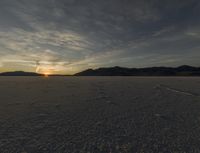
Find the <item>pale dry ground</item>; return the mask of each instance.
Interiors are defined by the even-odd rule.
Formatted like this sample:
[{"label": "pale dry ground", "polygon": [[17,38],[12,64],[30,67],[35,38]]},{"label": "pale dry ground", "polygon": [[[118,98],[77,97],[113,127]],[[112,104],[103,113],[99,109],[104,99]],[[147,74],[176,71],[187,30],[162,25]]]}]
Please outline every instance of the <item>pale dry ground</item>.
[{"label": "pale dry ground", "polygon": [[187,153],[200,152],[200,78],[195,78],[173,77],[169,78],[165,77],[69,77],[54,77],[50,78],[34,77],[0,77],[0,153],[132,153],[136,152],[141,153]]}]

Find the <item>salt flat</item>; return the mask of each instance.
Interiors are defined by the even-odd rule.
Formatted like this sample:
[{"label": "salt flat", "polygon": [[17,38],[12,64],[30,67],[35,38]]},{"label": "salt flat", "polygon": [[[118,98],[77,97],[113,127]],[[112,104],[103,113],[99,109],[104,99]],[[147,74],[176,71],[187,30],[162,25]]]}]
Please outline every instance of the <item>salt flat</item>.
[{"label": "salt flat", "polygon": [[200,152],[200,78],[196,77],[98,77],[0,77],[0,152],[3,153],[132,153],[136,152],[141,153],[184,153]]}]

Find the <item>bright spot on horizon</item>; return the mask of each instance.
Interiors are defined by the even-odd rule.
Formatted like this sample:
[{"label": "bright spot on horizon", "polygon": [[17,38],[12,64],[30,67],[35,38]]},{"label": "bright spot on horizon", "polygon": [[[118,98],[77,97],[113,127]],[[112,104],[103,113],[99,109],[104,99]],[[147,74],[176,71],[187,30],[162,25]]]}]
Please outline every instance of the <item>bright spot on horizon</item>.
[{"label": "bright spot on horizon", "polygon": [[44,77],[48,77],[50,74],[48,73],[44,73]]},{"label": "bright spot on horizon", "polygon": [[43,75],[47,76],[54,73],[53,71],[53,67],[49,66],[45,66],[37,65],[35,72],[41,74],[45,74]]}]

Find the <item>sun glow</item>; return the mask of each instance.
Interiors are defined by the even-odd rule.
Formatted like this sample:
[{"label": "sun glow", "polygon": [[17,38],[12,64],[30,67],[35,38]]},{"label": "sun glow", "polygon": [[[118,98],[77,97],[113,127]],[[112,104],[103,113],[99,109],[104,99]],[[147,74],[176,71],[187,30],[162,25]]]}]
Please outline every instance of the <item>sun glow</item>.
[{"label": "sun glow", "polygon": [[44,66],[46,67],[42,66],[38,65],[40,66],[37,66],[36,71],[36,73],[42,74],[46,77],[47,77],[52,74],[53,74],[53,71],[51,67]]},{"label": "sun glow", "polygon": [[44,72],[46,73],[43,73],[45,77],[48,77],[50,74],[48,72]]}]

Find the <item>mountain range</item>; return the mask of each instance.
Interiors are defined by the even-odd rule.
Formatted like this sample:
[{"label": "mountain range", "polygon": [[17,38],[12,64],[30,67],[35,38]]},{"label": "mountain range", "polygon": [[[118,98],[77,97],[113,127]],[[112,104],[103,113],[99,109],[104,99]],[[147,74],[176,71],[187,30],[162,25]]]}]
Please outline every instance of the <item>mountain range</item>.
[{"label": "mountain range", "polygon": [[44,75],[32,72],[16,71],[12,72],[6,72],[0,73],[0,76],[42,76]]},{"label": "mountain range", "polygon": [[115,66],[117,67],[104,68],[92,69],[88,69],[78,73],[74,75],[77,76],[200,76],[200,67],[194,67],[186,65],[182,65],[184,66],[174,67],[176,68],[170,67],[157,67],[139,68],[127,68],[121,67]]},{"label": "mountain range", "polygon": [[[157,67],[137,68],[131,68],[119,67],[119,66],[104,68],[92,69],[88,69],[78,73],[77,73],[72,76],[200,76],[200,67],[196,67],[185,65],[177,67]],[[45,76],[42,74],[35,73],[33,72],[16,71],[12,72],[8,72],[0,73],[0,76]],[[59,75],[54,74],[49,76],[68,76],[66,75]]]}]

